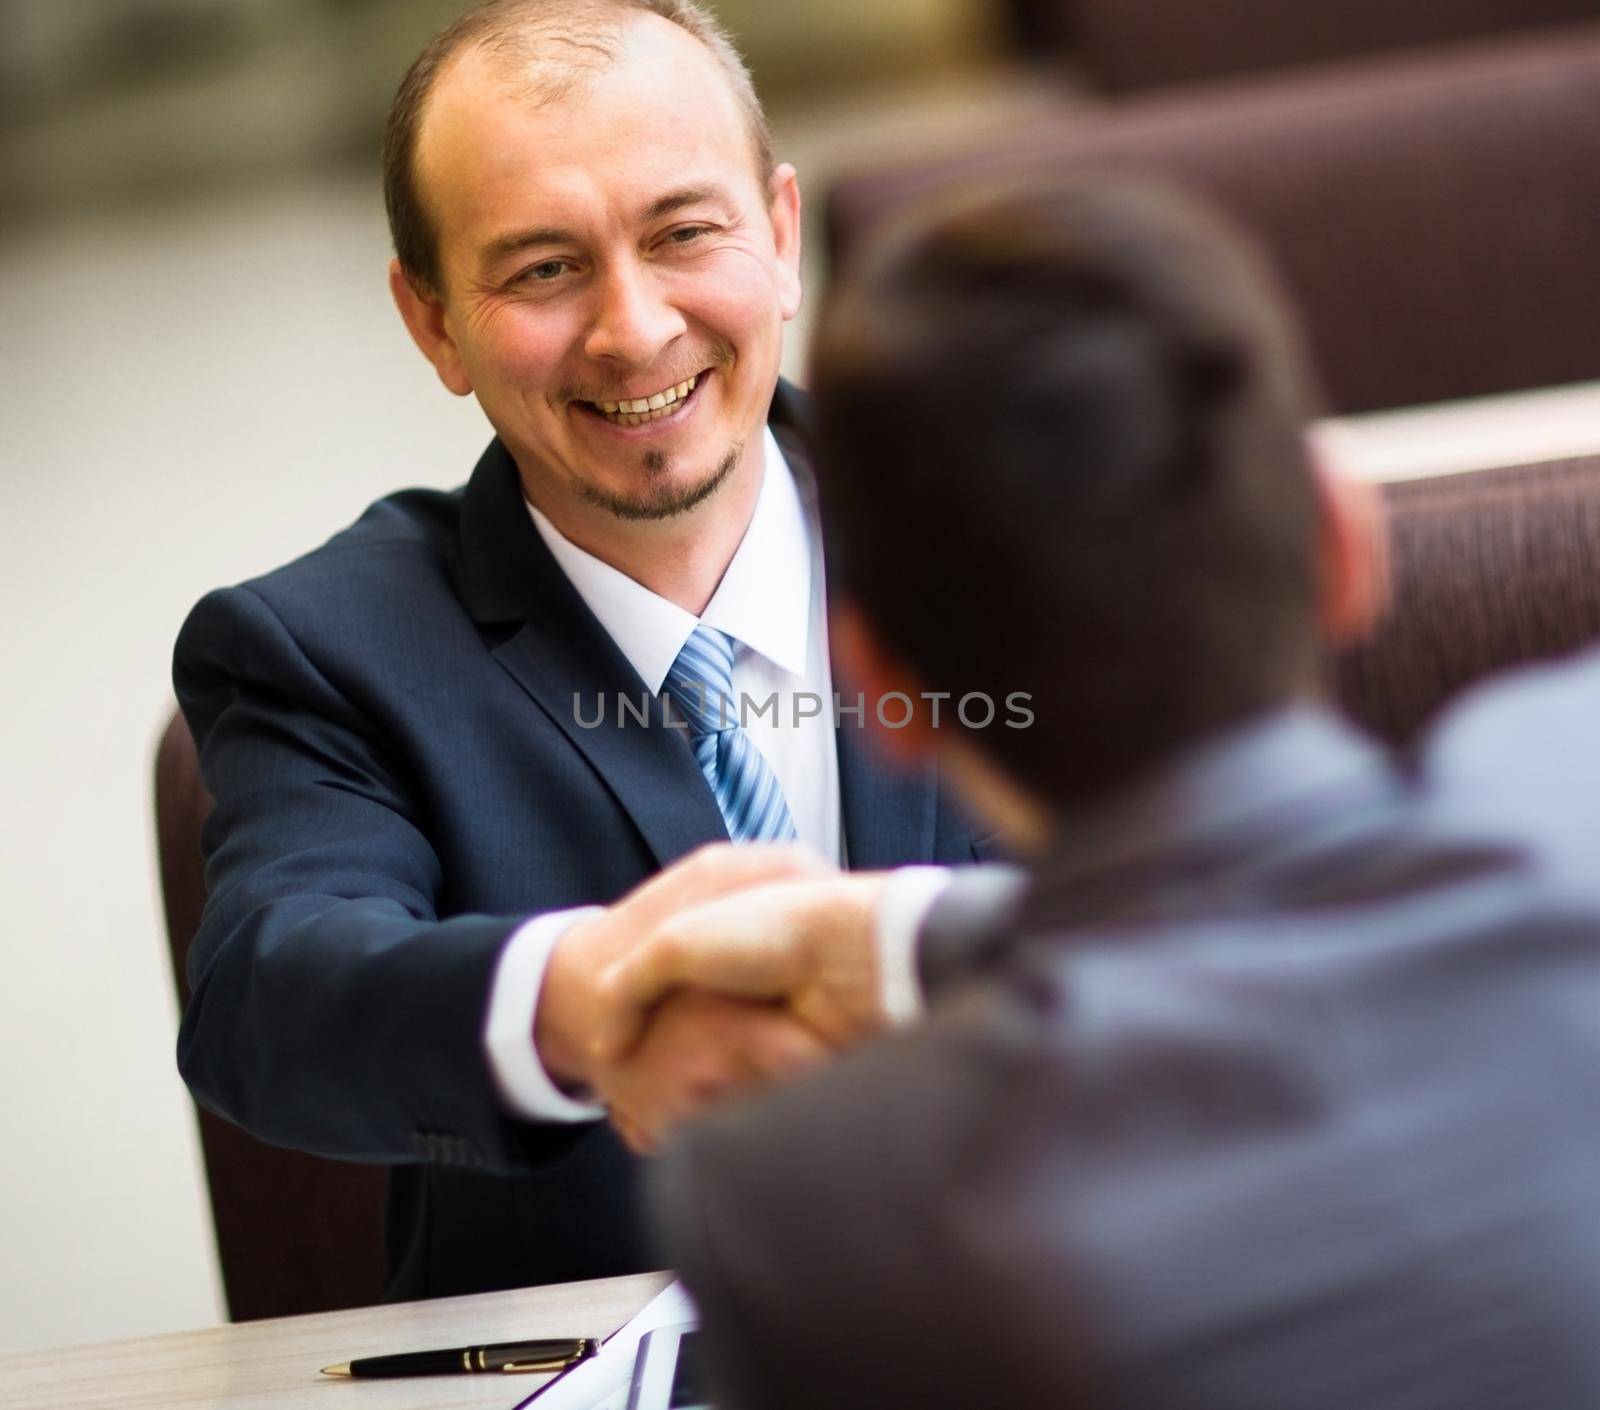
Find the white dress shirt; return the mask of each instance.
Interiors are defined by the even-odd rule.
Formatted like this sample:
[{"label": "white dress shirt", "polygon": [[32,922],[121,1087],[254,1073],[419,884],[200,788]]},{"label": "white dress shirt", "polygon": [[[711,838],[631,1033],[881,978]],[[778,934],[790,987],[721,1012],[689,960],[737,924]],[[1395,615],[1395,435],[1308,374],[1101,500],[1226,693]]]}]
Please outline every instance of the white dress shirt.
[{"label": "white dress shirt", "polygon": [[[699,619],[568,541],[531,502],[527,507],[541,539],[651,693],[659,693],[673,662],[696,627],[702,623],[727,633],[734,641],[733,691],[754,702],[745,719],[746,734],[767,760],[782,787],[799,839],[832,861],[842,863],[840,799],[821,549],[814,500],[796,483],[769,428],[764,435],[764,475],[750,524],[713,597]],[[603,1115],[603,1108],[571,1099],[553,1083],[537,1058],[531,1035],[545,968],[555,943],[570,925],[597,907],[548,912],[523,923],[502,951],[491,990],[484,1042],[491,1071],[509,1108],[530,1120],[590,1121]],[[778,709],[757,714],[753,707],[777,693]]]}]

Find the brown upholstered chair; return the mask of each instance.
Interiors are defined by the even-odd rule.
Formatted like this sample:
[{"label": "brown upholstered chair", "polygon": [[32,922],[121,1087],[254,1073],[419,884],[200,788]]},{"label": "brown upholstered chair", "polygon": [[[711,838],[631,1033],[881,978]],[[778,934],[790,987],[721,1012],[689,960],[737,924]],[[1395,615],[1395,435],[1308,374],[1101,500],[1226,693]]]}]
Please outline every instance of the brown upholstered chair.
[{"label": "brown upholstered chair", "polygon": [[[385,1177],[380,1168],[326,1160],[264,1144],[206,1110],[197,1108],[215,1227],[230,1317],[239,1321],[367,1305],[380,1301],[384,1280],[382,1217]],[[187,1003],[186,957],[201,918],[206,892],[199,836],[212,802],[201,780],[194,742],[181,715],[173,716],[156,754],[155,789],[158,848],[168,932],[180,1003]]]},{"label": "brown upholstered chair", "polygon": [[1409,64],[1376,63],[1293,83],[1257,84],[1107,108],[1099,119],[1075,116],[1056,127],[1039,124],[965,152],[855,176],[835,187],[827,209],[834,258],[847,258],[865,231],[916,196],[963,178],[1028,175],[1066,165],[1123,170],[1184,185],[1215,202],[1263,241],[1302,317],[1331,412],[1347,413],[1581,381],[1600,376],[1600,345],[1591,308],[1600,280],[1600,241],[1593,237],[1600,206],[1600,28],[1598,23],[1552,37]]},{"label": "brown upholstered chair", "polygon": [[1099,90],[1114,93],[1328,61],[1595,18],[1594,0],[1351,0],[1326,5],[1302,0],[1087,0],[1009,0],[1013,25],[1025,54],[1069,61]]},{"label": "brown upholstered chair", "polygon": [[1600,455],[1578,459],[1401,482],[1385,486],[1393,542],[1394,604],[1374,639],[1335,663],[1334,693],[1355,717],[1384,737],[1405,745],[1444,701],[1484,675],[1506,666],[1556,657],[1600,638]]}]

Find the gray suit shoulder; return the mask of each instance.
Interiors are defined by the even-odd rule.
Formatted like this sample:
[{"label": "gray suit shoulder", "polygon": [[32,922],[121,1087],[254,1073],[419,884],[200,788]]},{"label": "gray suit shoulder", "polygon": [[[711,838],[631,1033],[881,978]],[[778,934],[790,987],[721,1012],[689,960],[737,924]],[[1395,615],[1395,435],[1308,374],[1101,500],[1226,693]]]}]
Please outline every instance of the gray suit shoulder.
[{"label": "gray suit shoulder", "polygon": [[1476,818],[1556,859],[1568,858],[1595,870],[1600,860],[1600,649],[1590,649],[1561,661],[1522,669],[1498,678],[1468,693],[1443,716],[1426,740],[1420,759],[1425,791],[1435,806],[1458,818]]},{"label": "gray suit shoulder", "polygon": [[917,935],[916,955],[919,978],[924,990],[931,993],[955,977],[980,965],[994,944],[1008,936],[1026,899],[1029,887],[1028,874],[1019,867],[1003,863],[991,863],[955,869],[923,920]]}]

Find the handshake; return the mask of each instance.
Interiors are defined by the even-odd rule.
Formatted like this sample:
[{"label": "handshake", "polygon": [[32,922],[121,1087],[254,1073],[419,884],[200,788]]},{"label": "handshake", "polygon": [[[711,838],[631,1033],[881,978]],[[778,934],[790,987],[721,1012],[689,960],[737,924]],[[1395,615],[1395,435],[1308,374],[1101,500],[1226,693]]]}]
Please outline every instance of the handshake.
[{"label": "handshake", "polygon": [[886,1027],[875,920],[887,873],[842,874],[801,846],[714,844],[689,855],[610,907],[574,923],[557,943],[547,966],[532,1038],[543,1065],[559,1086],[591,1093],[605,1105],[621,1137],[636,1153],[651,1154],[676,1125],[711,1105],[804,1069]]}]

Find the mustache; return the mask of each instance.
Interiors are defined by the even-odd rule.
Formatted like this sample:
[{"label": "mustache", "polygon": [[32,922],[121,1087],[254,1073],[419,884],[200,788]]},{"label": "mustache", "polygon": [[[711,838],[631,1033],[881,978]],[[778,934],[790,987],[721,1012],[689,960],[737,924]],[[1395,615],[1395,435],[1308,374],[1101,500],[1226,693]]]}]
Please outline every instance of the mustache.
[{"label": "mustache", "polygon": [[[573,401],[595,402],[620,400],[636,394],[628,390],[629,383],[636,387],[645,379],[635,372],[626,377],[606,378],[582,387],[567,386],[557,389],[551,398],[561,404]],[[685,361],[679,370],[667,370],[650,374],[652,388],[672,386],[710,370],[731,365],[735,352],[730,344],[723,342],[711,346],[702,353],[699,361]]]}]

